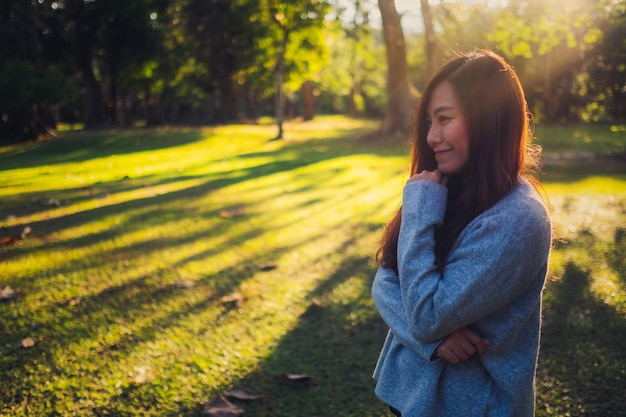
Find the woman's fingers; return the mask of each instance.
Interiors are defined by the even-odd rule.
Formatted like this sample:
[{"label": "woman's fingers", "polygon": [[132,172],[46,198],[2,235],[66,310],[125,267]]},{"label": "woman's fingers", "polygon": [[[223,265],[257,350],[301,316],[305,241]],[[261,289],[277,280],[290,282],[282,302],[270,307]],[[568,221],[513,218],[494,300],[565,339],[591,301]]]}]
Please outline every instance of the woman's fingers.
[{"label": "woman's fingers", "polygon": [[463,328],[455,331],[449,335],[436,349],[436,355],[450,363],[455,364],[466,360],[476,354],[482,358],[490,342],[477,334],[468,328]]},{"label": "woman's fingers", "polygon": [[419,181],[428,181],[444,185],[447,185],[447,177],[442,176],[442,175],[438,169],[433,170],[435,171],[429,171],[425,170],[418,173],[412,176],[406,183],[411,183]]},{"label": "woman's fingers", "polygon": [[469,329],[465,327],[464,334],[467,339],[476,349],[475,353],[478,353],[479,357],[483,357],[485,353],[487,347],[489,346],[490,342]]}]

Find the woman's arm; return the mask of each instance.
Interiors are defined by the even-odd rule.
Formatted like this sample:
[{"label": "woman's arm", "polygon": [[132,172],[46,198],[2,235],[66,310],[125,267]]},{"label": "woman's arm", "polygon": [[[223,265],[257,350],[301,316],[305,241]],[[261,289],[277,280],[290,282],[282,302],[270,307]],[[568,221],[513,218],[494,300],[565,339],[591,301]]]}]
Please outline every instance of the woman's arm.
[{"label": "woman's arm", "polygon": [[395,271],[383,267],[379,267],[375,276],[372,288],[372,296],[378,311],[383,320],[400,343],[427,361],[435,359],[434,354],[441,340],[426,343],[417,341],[411,334],[404,307],[400,290],[399,279]]},{"label": "woman's arm", "polygon": [[470,223],[459,237],[458,244],[449,255],[442,275],[436,267],[434,253],[434,228],[443,221],[446,188],[442,185],[427,181],[420,181],[404,186],[402,218],[398,247],[398,259],[399,279],[403,304],[411,335],[420,342],[433,342],[496,312],[524,291],[530,284],[529,280],[545,268],[549,251],[551,235],[549,220],[543,205],[526,194],[515,199],[503,201]]},{"label": "woman's arm", "polygon": [[439,340],[427,343],[419,342],[411,335],[409,327],[401,297],[399,279],[395,271],[379,266],[372,288],[372,295],[381,316],[399,342],[427,361],[434,360],[441,358],[453,364],[464,361],[477,353],[482,357],[489,342],[467,328],[457,330],[443,340]]}]

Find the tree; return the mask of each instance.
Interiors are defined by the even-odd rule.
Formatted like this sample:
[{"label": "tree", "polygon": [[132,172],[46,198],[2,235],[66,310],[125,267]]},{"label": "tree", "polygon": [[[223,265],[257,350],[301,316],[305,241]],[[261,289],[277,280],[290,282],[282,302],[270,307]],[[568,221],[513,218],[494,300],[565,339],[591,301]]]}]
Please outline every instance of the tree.
[{"label": "tree", "polygon": [[131,121],[126,104],[128,96],[134,95],[141,86],[141,81],[145,73],[146,63],[152,61],[159,51],[161,40],[161,35],[152,24],[150,17],[151,13],[158,10],[150,0],[137,0],[130,2],[123,0],[109,0],[102,12],[106,17],[101,27],[99,46],[104,54],[100,70],[102,74],[102,80],[108,87],[108,96],[106,102],[106,121],[111,124],[122,126],[128,126]]},{"label": "tree", "polygon": [[434,71],[436,43],[432,12],[428,0],[421,0],[421,11],[425,29],[424,38],[425,42],[424,46],[425,58],[425,69],[424,74],[426,79],[429,79],[432,75]]},{"label": "tree", "polygon": [[[283,125],[284,117],[285,93],[284,89],[286,66],[286,55],[292,38],[298,38],[297,45],[305,49],[316,49],[323,38],[319,37],[316,30],[322,27],[326,14],[329,9],[329,4],[324,1],[312,0],[266,0],[265,12],[268,20],[273,28],[273,35],[275,55],[275,62],[273,70],[276,78],[275,115],[278,130],[277,135],[274,139],[283,139],[284,135]],[[298,62],[307,63],[300,53],[290,64],[297,66]],[[317,41],[313,40],[317,37]]]},{"label": "tree", "polygon": [[42,2],[4,1],[0,7],[0,141],[9,142],[33,139],[51,132],[56,128],[55,110],[70,94],[73,90],[68,79],[62,70],[63,55],[55,50],[47,50],[46,46],[58,43],[60,36],[59,15],[52,10],[50,3]]},{"label": "tree", "polygon": [[586,34],[590,38],[601,37],[602,41],[596,43],[584,65],[584,72],[578,76],[577,94],[594,100],[586,100],[582,116],[584,120],[598,120],[602,119],[622,120],[626,119],[626,41],[626,3],[613,3],[606,1],[602,9],[604,15],[601,19],[602,24],[598,25],[600,29],[595,32]]},{"label": "tree", "polygon": [[91,128],[101,126],[104,122],[104,107],[101,83],[97,80],[94,70],[94,50],[97,40],[97,31],[102,23],[103,16],[100,10],[100,2],[86,2],[82,0],[65,0],[65,10],[70,36],[70,43],[75,65],[79,75],[79,82],[82,86],[83,96],[83,115],[85,128]]},{"label": "tree", "polygon": [[384,120],[381,131],[386,134],[392,134],[396,133],[403,134],[410,130],[414,115],[414,93],[410,82],[407,63],[405,42],[400,17],[397,11],[393,0],[378,0],[383,23],[383,30],[386,52],[388,69],[387,86],[387,106]]},{"label": "tree", "polygon": [[351,116],[356,117],[361,115],[365,106],[364,90],[363,86],[366,68],[369,62],[367,62],[372,55],[371,29],[369,19],[369,2],[366,0],[354,0],[354,11],[351,22],[344,28],[346,37],[341,42],[348,45],[347,55],[349,58],[349,69],[351,77],[351,86],[348,98],[348,111]]},{"label": "tree", "polygon": [[583,97],[576,92],[579,77],[584,73],[585,62],[595,59],[593,52],[594,46],[602,40],[598,30],[600,6],[594,2],[572,2],[565,0],[557,0],[550,2],[539,0],[514,0],[505,8],[496,13],[493,29],[488,32],[488,39],[493,43],[493,47],[505,55],[516,67],[526,88],[527,99],[537,119],[549,122],[561,122],[579,119],[584,102],[592,97]]}]

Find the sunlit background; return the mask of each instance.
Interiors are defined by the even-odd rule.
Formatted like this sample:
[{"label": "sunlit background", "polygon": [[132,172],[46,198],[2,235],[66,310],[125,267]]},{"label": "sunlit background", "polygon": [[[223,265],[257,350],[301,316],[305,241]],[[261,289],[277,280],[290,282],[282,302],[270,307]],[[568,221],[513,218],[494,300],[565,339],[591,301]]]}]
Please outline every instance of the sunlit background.
[{"label": "sunlit background", "polygon": [[[371,374],[386,331],[369,295],[383,225],[397,209],[409,166],[407,155],[410,131],[391,116],[413,114],[413,106],[434,67],[458,50],[487,47],[503,55],[520,74],[535,120],[535,143],[543,147],[541,179],[551,207],[556,237],[544,299],[544,328],[537,380],[537,416],[623,416],[626,316],[626,2],[554,0],[466,1],[430,0],[432,39],[428,43],[420,1],[396,0],[403,27],[386,43],[378,1],[264,0],[41,0],[3,2],[0,16],[0,416],[206,416],[212,399],[228,398],[245,416],[387,416],[387,407],[374,396]],[[229,397],[233,388],[253,390],[254,400]],[[387,91],[403,90],[409,100],[397,102]]]}]

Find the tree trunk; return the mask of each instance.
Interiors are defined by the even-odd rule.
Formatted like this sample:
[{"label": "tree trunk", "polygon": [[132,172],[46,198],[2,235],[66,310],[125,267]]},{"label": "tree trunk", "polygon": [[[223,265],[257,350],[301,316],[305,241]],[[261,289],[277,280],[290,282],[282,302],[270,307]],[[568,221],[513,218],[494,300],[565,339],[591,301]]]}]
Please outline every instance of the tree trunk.
[{"label": "tree trunk", "polygon": [[237,121],[239,118],[237,102],[235,92],[235,81],[232,73],[228,72],[221,81],[219,88],[220,108],[219,121],[227,123]]},{"label": "tree trunk", "polygon": [[425,80],[428,81],[434,73],[434,66],[436,42],[433,22],[432,11],[430,8],[428,0],[421,0],[421,9],[425,30],[425,50],[424,48],[425,56]]},{"label": "tree trunk", "polygon": [[283,90],[284,78],[284,57],[286,50],[287,42],[288,44],[289,31],[283,29],[282,32],[283,37],[278,53],[275,68],[277,84],[276,87],[277,88],[275,104],[275,117],[278,130],[277,136],[271,140],[279,140],[284,138],[283,124],[284,110],[284,94]]},{"label": "tree trunk", "polygon": [[386,113],[381,132],[388,134],[398,134],[403,135],[411,130],[415,110],[414,96],[409,79],[404,36],[399,15],[395,7],[394,0],[378,0],[383,23],[383,30],[388,67],[387,88],[387,104]]},{"label": "tree trunk", "polygon": [[67,1],[68,13],[73,24],[72,33],[72,43],[74,56],[84,89],[83,100],[83,115],[86,129],[96,127],[102,124],[103,120],[103,100],[100,85],[95,77],[93,69],[93,53],[92,49],[96,30],[91,22],[86,21],[85,16],[85,3],[81,0]]},{"label": "tree trunk", "polygon": [[306,80],[301,87],[301,91],[303,103],[303,121],[309,121],[313,120],[315,113],[313,94],[313,90],[310,81]]}]

